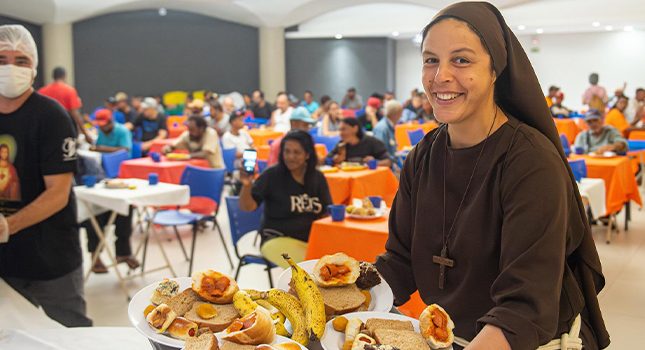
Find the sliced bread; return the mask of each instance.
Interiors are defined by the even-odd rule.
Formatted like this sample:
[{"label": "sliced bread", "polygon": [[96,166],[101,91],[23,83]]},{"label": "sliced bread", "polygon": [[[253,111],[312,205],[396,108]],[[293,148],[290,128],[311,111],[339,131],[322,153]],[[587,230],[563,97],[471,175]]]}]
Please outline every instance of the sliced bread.
[{"label": "sliced bread", "polygon": [[243,345],[227,341],[223,341],[221,346],[220,349],[223,350],[255,350],[257,346],[253,345]]},{"label": "sliced bread", "polygon": [[215,335],[211,332],[207,332],[200,335],[196,337],[190,337],[186,340],[184,350],[219,350],[218,341]]},{"label": "sliced bread", "polygon": [[187,319],[198,324],[200,328],[207,327],[216,333],[222,331],[228,327],[233,321],[240,316],[232,304],[216,305],[218,304],[210,304],[216,309],[216,317],[209,319],[202,319],[197,313],[197,308],[202,304],[208,304],[204,302],[194,302],[192,308],[183,316]]},{"label": "sliced bread", "polygon": [[420,334],[413,331],[392,329],[376,329],[374,332],[374,337],[379,344],[388,345],[398,348],[401,350],[429,350],[430,348],[426,341]]},{"label": "sliced bread", "polygon": [[408,321],[404,321],[388,319],[370,318],[365,323],[365,332],[369,335],[373,335],[375,330],[380,329],[404,330],[411,331],[415,331],[412,322]]},{"label": "sliced bread", "polygon": [[167,304],[179,317],[183,317],[192,307],[194,303],[202,299],[190,288],[185,289],[185,290],[171,298],[167,303]]},{"label": "sliced bread", "polygon": [[355,284],[339,287],[318,287],[321,293],[325,304],[325,311],[328,318],[332,316],[339,315],[355,311],[362,306],[366,299],[362,292],[358,288]]}]

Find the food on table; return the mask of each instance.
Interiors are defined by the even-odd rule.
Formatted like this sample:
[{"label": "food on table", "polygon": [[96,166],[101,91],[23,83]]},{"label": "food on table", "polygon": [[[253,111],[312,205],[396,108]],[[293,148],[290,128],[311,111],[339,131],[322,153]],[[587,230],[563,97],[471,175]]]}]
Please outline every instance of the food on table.
[{"label": "food on table", "polygon": [[265,300],[261,299],[256,301],[251,298],[247,291],[237,291],[233,298],[233,304],[239,314],[243,317],[255,311],[259,307],[261,307],[268,311],[274,321],[274,324],[276,328],[276,334],[289,337],[290,333],[286,329],[284,325],[285,317],[278,309]]},{"label": "food on table", "polygon": [[424,338],[418,333],[414,331],[389,329],[376,329],[374,332],[374,339],[380,344],[387,344],[398,348],[401,350],[419,350],[430,349]]},{"label": "food on table", "polygon": [[168,153],[167,155],[166,153],[166,158],[170,160],[187,160],[191,159],[190,154],[184,153]]},{"label": "food on table", "polygon": [[323,173],[335,173],[339,171],[340,170],[336,167],[334,166],[324,165],[319,167],[319,171],[320,171]]},{"label": "food on table", "polygon": [[250,290],[245,291],[250,295],[253,300],[257,300],[262,299],[267,301],[283,313],[290,322],[293,330],[291,340],[307,346],[309,342],[309,334],[305,318],[305,311],[299,299],[295,296],[284,291],[276,289],[270,289],[269,291],[261,292]]},{"label": "food on table", "polygon": [[376,344],[376,340],[371,337],[362,333],[359,333],[355,338],[351,348],[351,350],[363,350],[365,346],[365,345],[369,345]]},{"label": "food on table", "polygon": [[170,325],[177,316],[177,315],[168,305],[164,304],[160,304],[146,316],[146,320],[151,327],[155,329],[157,333],[161,333],[165,332]]},{"label": "food on table", "polygon": [[164,279],[157,287],[153,293],[151,297],[151,301],[154,305],[158,305],[163,303],[167,303],[172,297],[178,294],[179,290],[179,286],[177,282],[169,279]]},{"label": "food on table", "polygon": [[196,309],[196,313],[200,318],[208,320],[213,318],[217,315],[217,311],[214,305],[207,303],[203,303],[198,305]]},{"label": "food on table", "polygon": [[454,324],[447,312],[440,306],[436,304],[431,305],[426,307],[419,317],[421,334],[425,338],[432,349],[436,349],[445,348],[451,346],[454,341],[454,333],[453,335]]},{"label": "food on table", "polygon": [[347,318],[343,316],[338,316],[333,319],[332,323],[333,329],[339,332],[344,332],[348,322]]},{"label": "food on table", "polygon": [[[183,316],[187,319],[198,324],[200,328],[205,327],[216,333],[224,330],[236,319],[240,316],[232,304],[216,305],[204,302],[196,302],[188,312]],[[207,318],[200,315],[200,309],[205,310],[211,308],[215,310],[215,317]],[[202,310],[202,315],[206,316],[210,316],[203,312]]]},{"label": "food on table", "polygon": [[230,277],[222,273],[212,270],[205,270],[207,271],[197,272],[192,276],[192,288],[200,297],[210,302],[218,304],[228,304],[232,302],[234,294],[239,290],[237,283]]},{"label": "food on table", "polygon": [[256,301],[259,305],[263,307],[269,311],[276,327],[276,334],[290,338],[291,334],[286,328],[284,324],[286,320],[286,316],[278,309],[267,301],[263,299],[260,299]]},{"label": "food on table", "polygon": [[179,316],[184,316],[192,308],[194,303],[201,300],[199,296],[190,288],[185,289],[185,290],[171,298],[166,304]]},{"label": "food on table", "polygon": [[377,215],[377,212],[369,198],[364,198],[361,202],[361,206],[350,205],[346,207],[346,211],[348,214],[360,216],[370,216],[372,217]]},{"label": "food on table", "polygon": [[105,181],[105,187],[109,189],[125,189],[129,187],[127,183],[122,180],[118,179],[111,179]]},{"label": "food on table", "polygon": [[144,317],[147,317],[150,312],[156,308],[156,306],[154,305],[148,305],[144,310]]},{"label": "food on table", "polygon": [[368,319],[365,323],[365,330],[367,334],[374,335],[374,331],[378,329],[390,329],[395,330],[414,331],[414,328],[412,322],[408,321],[395,320],[389,319],[383,319],[374,318]]},{"label": "food on table", "polygon": [[332,287],[328,288],[324,287],[319,288],[321,294],[323,298],[325,309],[326,317],[331,318],[336,315],[340,315],[359,310],[364,304],[366,300],[365,296],[359,288],[354,284],[344,286],[342,287]]},{"label": "food on table", "polygon": [[210,330],[206,331],[202,331],[202,328],[197,332],[196,336],[186,339],[184,350],[219,350],[218,340],[214,334]]},{"label": "food on table", "polygon": [[309,274],[298,265],[287,255],[283,253],[283,258],[288,262],[291,267],[291,271],[292,275],[291,279],[292,283],[305,312],[305,318],[310,340],[316,340],[321,339],[324,333],[326,324],[325,305],[320,290]]},{"label": "food on table", "polygon": [[246,316],[236,320],[225,330],[224,340],[246,345],[257,345],[265,343],[271,343],[274,341],[276,333],[275,327],[272,319],[268,311],[262,307],[258,307],[254,312]]},{"label": "food on table", "polygon": [[367,166],[364,165],[359,163],[353,162],[342,162],[340,165],[341,170],[346,171],[357,171],[367,169]]},{"label": "food on table", "polygon": [[351,349],[351,347],[356,337],[361,331],[363,325],[363,321],[357,318],[353,318],[348,320],[345,330],[345,339],[343,349],[347,348]]},{"label": "food on table", "polygon": [[356,283],[357,287],[363,290],[370,289],[377,285],[381,283],[381,278],[379,274],[374,265],[367,262],[362,262],[359,264],[360,270],[359,277],[357,278]]},{"label": "food on table", "polygon": [[343,253],[338,253],[331,255],[326,255],[319,259],[315,266],[312,274],[314,280],[318,286],[327,287],[351,285],[357,280],[360,274],[360,268],[357,260]]},{"label": "food on table", "polygon": [[190,337],[194,337],[196,335],[198,328],[198,324],[194,322],[188,320],[182,317],[176,317],[170,325],[166,330],[171,337],[185,340]]}]

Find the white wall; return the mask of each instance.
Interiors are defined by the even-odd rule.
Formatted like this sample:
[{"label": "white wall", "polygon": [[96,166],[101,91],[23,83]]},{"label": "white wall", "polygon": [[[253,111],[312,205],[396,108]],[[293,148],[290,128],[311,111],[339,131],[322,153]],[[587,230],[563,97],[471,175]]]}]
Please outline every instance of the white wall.
[{"label": "white wall", "polygon": [[[581,107],[581,96],[588,85],[588,75],[592,72],[597,72],[600,76],[600,85],[605,86],[609,94],[627,82],[627,95],[632,98],[636,87],[645,87],[645,33],[641,31],[627,32],[618,32],[571,34],[557,34],[536,36],[538,43],[534,45],[531,36],[520,36],[520,41],[527,52],[544,91],[551,85],[560,86],[565,95],[564,104],[576,110]],[[409,95],[409,91],[415,87],[421,87],[420,75],[421,67],[420,50],[409,40],[398,40],[396,47],[396,91],[398,99],[405,100]],[[531,47],[539,47],[539,52],[532,52]]]}]

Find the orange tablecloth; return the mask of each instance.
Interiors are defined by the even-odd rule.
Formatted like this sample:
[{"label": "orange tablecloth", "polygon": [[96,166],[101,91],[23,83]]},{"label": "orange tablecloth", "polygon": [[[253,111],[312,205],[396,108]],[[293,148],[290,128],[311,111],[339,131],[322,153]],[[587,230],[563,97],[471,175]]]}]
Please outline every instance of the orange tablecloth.
[{"label": "orange tablecloth", "polygon": [[556,127],[559,134],[565,134],[570,144],[573,144],[577,135],[580,131],[580,130],[573,119],[561,119],[553,118]]},{"label": "orange tablecloth", "polygon": [[248,131],[253,140],[254,147],[264,146],[262,145],[268,145],[269,140],[273,140],[282,136],[284,134],[281,132],[275,131],[271,129],[250,129]]},{"label": "orange tablecloth", "polygon": [[153,141],[153,142],[149,151],[150,152],[156,152],[161,153],[163,148],[167,145],[172,145],[176,140],[176,138],[169,138],[167,139],[157,140]]},{"label": "orange tablecloth", "polygon": [[407,132],[412,130],[423,129],[425,134],[434,129],[438,126],[435,122],[431,122],[420,124],[412,122],[411,123],[399,124],[395,126],[395,137],[397,144],[398,150],[402,150],[404,147],[411,146],[410,144],[409,137]]},{"label": "orange tablecloth", "polygon": [[[267,160],[269,159],[270,151],[270,146],[268,145],[261,145],[263,146],[256,147],[257,152],[257,156],[259,160]],[[322,159],[326,156],[327,152],[326,146],[323,144],[315,144],[315,148],[318,159]]]},{"label": "orange tablecloth", "polygon": [[374,170],[349,171],[349,172],[339,171],[335,173],[325,173],[331,194],[333,203],[338,204],[348,204],[353,198],[357,198],[361,199],[367,196],[380,195],[390,207],[398,189],[398,181],[390,169],[386,167],[380,167]]},{"label": "orange tablecloth", "polygon": [[632,200],[642,206],[642,201],[637,185],[631,160],[627,157],[600,158],[587,156],[573,155],[570,157],[574,159],[583,157],[587,166],[587,176],[590,178],[599,178],[604,179],[606,188],[606,202],[607,214],[615,213],[619,211],[627,201]]},{"label": "orange tablecloth", "polygon": [[203,167],[209,167],[208,161],[204,159],[193,159],[186,161],[175,161],[167,160],[163,156],[161,162],[155,162],[149,157],[145,157],[143,158],[128,160],[121,163],[119,175],[120,178],[133,178],[148,179],[148,173],[157,173],[159,176],[159,181],[164,182],[177,184],[180,182],[181,176],[185,168],[188,164]]},{"label": "orange tablecloth", "polygon": [[[388,222],[386,218],[375,220],[356,220],[349,218],[342,222],[334,222],[328,217],[314,222],[311,229],[306,256],[306,259],[317,259],[325,255],[343,252],[361,261],[375,262],[377,256],[385,252],[385,245],[388,235]],[[417,318],[426,306],[416,291],[407,303],[397,308],[403,313],[411,317]]]}]

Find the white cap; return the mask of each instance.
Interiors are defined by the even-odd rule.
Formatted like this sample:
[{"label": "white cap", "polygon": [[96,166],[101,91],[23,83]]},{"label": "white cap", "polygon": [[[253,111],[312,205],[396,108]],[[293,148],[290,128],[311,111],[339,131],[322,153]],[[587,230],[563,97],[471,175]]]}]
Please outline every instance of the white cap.
[{"label": "white cap", "polygon": [[0,28],[0,51],[18,51],[22,52],[30,58],[33,63],[34,78],[35,77],[38,64],[38,54],[36,45],[30,32],[22,25],[2,25]]},{"label": "white cap", "polygon": [[158,104],[156,100],[154,98],[150,97],[146,97],[142,102],[141,105],[143,109],[154,108],[158,108]]}]

